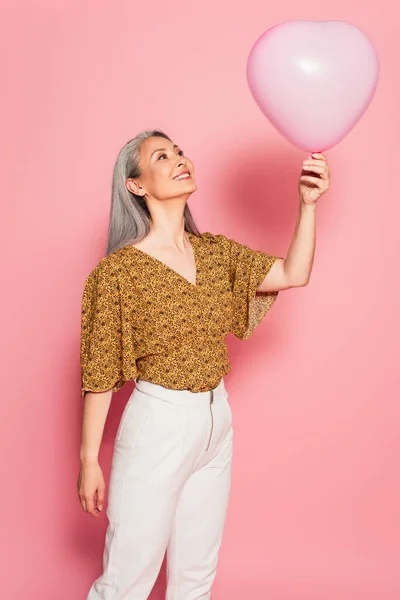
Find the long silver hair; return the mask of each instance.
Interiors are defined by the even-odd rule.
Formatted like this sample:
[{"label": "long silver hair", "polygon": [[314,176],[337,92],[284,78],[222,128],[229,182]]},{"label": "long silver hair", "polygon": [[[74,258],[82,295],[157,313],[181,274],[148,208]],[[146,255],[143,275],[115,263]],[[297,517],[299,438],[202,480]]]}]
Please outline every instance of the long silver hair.
[{"label": "long silver hair", "polygon": [[[126,143],[119,153],[114,167],[112,183],[112,195],[106,253],[108,255],[123,246],[137,242],[144,238],[150,231],[151,216],[144,198],[133,193],[128,190],[125,183],[127,178],[137,178],[141,176],[140,165],[140,149],[144,140],[155,135],[172,141],[170,137],[158,130],[145,130]],[[200,236],[187,202],[184,209],[184,230]]]}]

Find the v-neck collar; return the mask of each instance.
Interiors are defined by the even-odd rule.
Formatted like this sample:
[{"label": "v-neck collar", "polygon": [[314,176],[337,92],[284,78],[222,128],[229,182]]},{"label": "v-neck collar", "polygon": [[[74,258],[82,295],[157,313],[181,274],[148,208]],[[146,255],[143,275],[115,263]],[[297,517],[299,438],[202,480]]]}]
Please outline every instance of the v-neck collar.
[{"label": "v-neck collar", "polygon": [[190,243],[192,247],[195,263],[196,270],[196,274],[195,285],[179,273],[168,265],[162,261],[148,253],[130,244],[124,247],[137,252],[147,258],[154,261],[165,268],[179,278],[186,282],[190,287],[194,288],[198,288],[199,278],[199,268],[197,250],[196,243],[198,241],[193,239],[198,237],[187,231],[186,233],[190,239]]}]

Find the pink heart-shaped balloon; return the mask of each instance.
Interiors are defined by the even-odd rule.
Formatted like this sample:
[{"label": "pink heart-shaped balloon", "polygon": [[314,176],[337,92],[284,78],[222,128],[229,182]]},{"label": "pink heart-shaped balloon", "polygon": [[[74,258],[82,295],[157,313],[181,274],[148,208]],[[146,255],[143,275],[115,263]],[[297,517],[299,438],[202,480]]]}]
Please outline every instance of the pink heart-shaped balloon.
[{"label": "pink heart-shaped balloon", "polygon": [[296,146],[310,152],[327,150],[342,140],[362,116],[373,97],[379,77],[379,63],[374,47],[366,35],[353,25],[342,21],[286,21],[269,29],[260,36],[250,51],[247,63],[247,80],[253,96],[259,107],[277,130]]}]

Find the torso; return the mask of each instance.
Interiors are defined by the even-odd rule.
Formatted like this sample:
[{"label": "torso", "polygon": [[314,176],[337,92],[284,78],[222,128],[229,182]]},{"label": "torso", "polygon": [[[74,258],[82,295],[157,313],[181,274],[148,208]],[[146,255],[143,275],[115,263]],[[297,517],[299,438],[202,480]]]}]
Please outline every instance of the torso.
[{"label": "torso", "polygon": [[[136,245],[126,245],[103,258],[87,278],[82,306],[82,333],[81,358],[85,376],[86,389],[109,389],[113,383],[116,391],[128,380],[139,378],[170,388],[204,391],[216,388],[222,376],[231,370],[225,339],[229,331],[241,339],[247,339],[273,302],[277,293],[250,299],[249,293],[255,275],[260,276],[272,259],[266,253],[254,251],[219,234],[204,232],[198,236],[185,231],[185,240],[191,240],[184,254],[164,252],[149,243],[149,237]],[[194,286],[194,269],[195,265],[197,280]]]},{"label": "torso", "polygon": [[[229,266],[230,257],[228,243],[205,231],[200,237],[186,231],[193,252],[178,257],[169,251],[163,252],[155,244],[151,247],[148,239],[124,246],[103,259],[106,266],[110,265],[109,280],[117,279],[117,289],[121,304],[121,330],[123,337],[123,348],[122,357],[125,377],[132,380],[139,375],[141,379],[176,389],[189,389],[193,391],[204,391],[216,387],[223,375],[229,371],[230,366],[225,339],[232,321],[233,302]],[[195,260],[196,268],[196,282],[190,270],[190,260]]]}]

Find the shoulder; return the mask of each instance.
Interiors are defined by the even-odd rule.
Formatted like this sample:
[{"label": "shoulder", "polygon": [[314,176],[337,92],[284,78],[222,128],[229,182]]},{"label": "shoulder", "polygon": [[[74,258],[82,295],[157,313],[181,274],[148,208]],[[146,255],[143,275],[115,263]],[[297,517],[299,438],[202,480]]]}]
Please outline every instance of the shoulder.
[{"label": "shoulder", "polygon": [[92,283],[104,281],[111,281],[116,280],[119,271],[121,266],[122,256],[121,250],[118,250],[102,258],[92,269],[87,276],[85,283]]},{"label": "shoulder", "polygon": [[221,233],[214,233],[208,231],[201,233],[201,239],[204,240],[204,243],[209,245],[210,251],[214,249],[218,251],[220,255],[228,257],[230,261],[231,255],[239,244],[233,239],[228,237]]},{"label": "shoulder", "polygon": [[209,244],[218,246],[223,247],[229,246],[231,240],[229,239],[224,235],[220,233],[214,233],[207,231],[200,234],[200,237],[204,242]]}]

